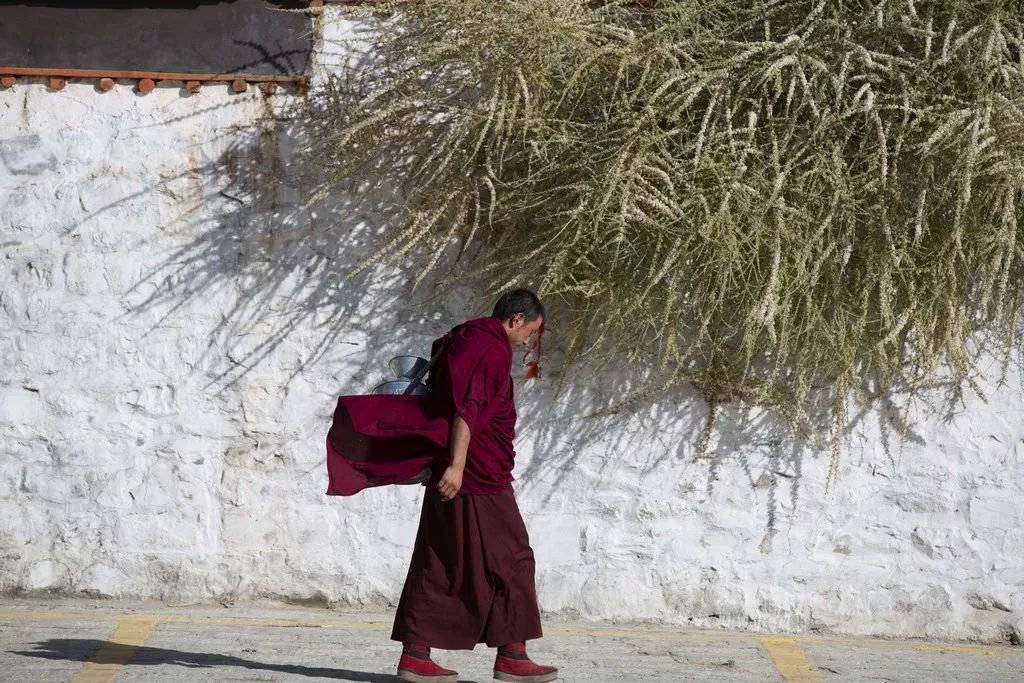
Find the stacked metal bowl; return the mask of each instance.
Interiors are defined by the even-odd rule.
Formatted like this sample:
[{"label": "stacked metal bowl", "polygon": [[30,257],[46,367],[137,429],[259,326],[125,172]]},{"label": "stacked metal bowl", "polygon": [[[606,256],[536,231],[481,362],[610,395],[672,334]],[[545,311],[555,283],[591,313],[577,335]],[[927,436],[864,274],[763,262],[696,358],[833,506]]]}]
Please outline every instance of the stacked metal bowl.
[{"label": "stacked metal bowl", "polygon": [[395,357],[389,361],[389,366],[397,379],[385,381],[375,386],[372,390],[372,394],[411,395],[424,395],[429,392],[423,380],[428,360],[421,357],[409,355]]}]

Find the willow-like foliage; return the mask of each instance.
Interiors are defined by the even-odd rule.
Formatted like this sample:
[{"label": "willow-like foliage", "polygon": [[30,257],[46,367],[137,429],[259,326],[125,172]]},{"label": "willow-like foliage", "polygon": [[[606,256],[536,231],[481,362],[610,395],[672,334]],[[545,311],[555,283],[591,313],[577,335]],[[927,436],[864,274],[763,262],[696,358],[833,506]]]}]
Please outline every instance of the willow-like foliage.
[{"label": "willow-like foliage", "polygon": [[[839,428],[846,419],[848,397],[867,402],[896,390],[912,394],[947,367],[957,385],[974,385],[977,353],[999,344],[1009,360],[1020,325],[1022,278],[1021,192],[1024,187],[1024,8],[1007,0],[661,0],[642,4],[567,0],[417,0],[385,19],[366,65],[334,79],[313,112],[318,127],[316,153],[327,187],[359,180],[364,190],[386,190],[401,198],[402,219],[372,259],[406,259],[415,248],[445,277],[474,282],[494,293],[515,282],[534,281],[543,295],[565,300],[573,318],[561,331],[569,338],[570,357],[626,358],[636,369],[660,371],[659,387],[687,381],[703,391],[713,406],[735,400],[773,407],[799,427],[824,396]],[[462,246],[457,265],[446,256],[454,242]]]}]

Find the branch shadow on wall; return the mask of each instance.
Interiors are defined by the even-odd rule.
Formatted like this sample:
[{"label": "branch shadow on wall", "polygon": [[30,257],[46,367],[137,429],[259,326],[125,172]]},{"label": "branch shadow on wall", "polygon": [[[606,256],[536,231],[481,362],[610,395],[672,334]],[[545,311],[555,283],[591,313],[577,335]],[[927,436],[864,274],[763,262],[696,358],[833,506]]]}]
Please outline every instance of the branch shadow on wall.
[{"label": "branch shadow on wall", "polygon": [[[314,198],[318,170],[307,163],[301,151],[322,131],[308,127],[311,117],[268,107],[264,119],[251,127],[240,127],[215,145],[221,152],[165,183],[156,191],[182,194],[170,185],[184,182],[190,189],[181,233],[189,236],[128,293],[130,315],[158,316],[154,328],[207,302],[217,302],[219,313],[209,326],[205,357],[195,365],[209,391],[224,392],[238,388],[254,370],[272,362],[284,371],[286,385],[315,365],[325,369],[335,385],[319,388],[324,396],[364,392],[385,377],[387,359],[403,353],[425,354],[431,340],[462,319],[485,313],[490,306],[472,288],[411,290],[418,272],[415,257],[403,266],[376,265],[354,279],[351,273],[385,240],[404,209],[399,191],[368,193],[357,181]],[[723,405],[710,443],[698,448],[710,408],[696,390],[678,389],[620,411],[606,411],[639,384],[627,371],[619,370],[599,376],[579,374],[555,391],[553,378],[516,386],[521,418],[519,434],[531,442],[533,455],[517,469],[521,488],[544,506],[561,506],[571,493],[612,480],[631,494],[636,513],[652,481],[680,498],[710,502],[724,467],[739,467],[753,497],[763,494],[764,526],[769,543],[787,507],[791,515],[799,503],[802,479],[809,467],[827,468],[827,446],[794,433],[774,413]],[[896,469],[895,440],[921,441],[921,437],[901,423],[901,409],[883,398],[878,411],[853,414],[849,427],[876,418],[891,469]],[[550,340],[557,340],[560,319],[554,316],[547,326]],[[813,417],[818,428],[827,434],[828,422],[823,413]],[[558,373],[559,357],[548,355],[545,367]],[[325,420],[334,405],[326,400],[317,414]]]},{"label": "branch shadow on wall", "polygon": [[367,683],[393,683],[401,680],[395,675],[358,671],[349,669],[263,662],[225,654],[187,651],[157,647],[121,645],[94,639],[51,639],[34,644],[34,649],[26,651],[8,651],[12,654],[48,660],[90,662],[97,664],[119,665],[127,662],[131,667],[170,665],[193,669],[222,669],[226,667],[234,667],[256,671],[267,671],[282,674]]},{"label": "branch shadow on wall", "polygon": [[[826,482],[831,456],[833,422],[830,397],[824,392],[817,410],[808,416],[808,431],[796,433],[777,412],[735,402],[719,404],[714,421],[709,423],[712,405],[694,387],[677,387],[620,410],[611,409],[644,382],[619,370],[602,377],[580,373],[556,391],[553,383],[535,385],[536,397],[520,403],[520,433],[532,443],[533,455],[518,473],[520,488],[539,498],[542,507],[592,513],[619,520],[676,514],[696,506],[713,515],[720,500],[751,506],[764,533],[760,552],[772,553],[772,537],[798,514],[807,472],[814,472],[812,498],[831,494]],[[860,406],[847,417],[838,458],[871,475],[891,480],[901,475],[903,448],[926,446],[925,421],[950,420],[965,410],[964,394],[954,381],[937,379],[908,406],[908,381],[899,382],[890,393],[881,393],[873,382],[865,378],[858,390],[875,397],[870,407]],[[599,489],[619,489],[615,507],[578,494]],[[679,501],[680,507],[649,510],[650,499]],[[841,472],[832,487],[843,487]]]},{"label": "branch shadow on wall", "polygon": [[[238,126],[205,142],[214,153],[154,188],[181,207],[171,226],[165,228],[179,244],[133,286],[125,298],[127,314],[149,320],[153,336],[163,325],[190,325],[207,338],[204,354],[192,367],[205,391],[220,393],[245,391],[254,371],[272,365],[286,380],[280,390],[315,366],[330,376],[333,386],[319,387],[325,403],[316,412],[326,421],[334,405],[326,396],[364,392],[386,376],[386,360],[403,353],[425,354],[430,341],[461,320],[488,312],[491,304],[470,287],[444,289],[429,282],[414,292],[411,284],[419,273],[415,255],[407,265],[372,267],[356,278],[351,273],[383,242],[404,209],[398,187],[391,193],[366,193],[357,181],[314,198],[318,173],[302,152],[321,131],[310,127],[308,113],[267,105],[264,118],[252,126]],[[807,446],[792,438],[783,424],[766,414],[754,416],[725,408],[720,440],[699,454],[695,448],[707,418],[707,405],[695,391],[681,389],[618,412],[603,412],[639,384],[628,372],[574,375],[555,392],[560,366],[557,313],[548,324],[550,342],[543,381],[517,382],[521,436],[530,441],[535,455],[518,466],[519,487],[545,506],[555,506],[570,480],[583,474],[593,486],[613,478],[633,490],[638,506],[651,476],[675,478],[678,498],[711,497],[722,466],[734,462],[742,467],[751,490],[768,487],[773,495],[764,525],[773,530],[779,515],[775,509],[776,489],[795,509]],[[217,314],[197,323],[195,312],[215,304]],[[513,373],[521,378],[522,366],[516,363]]]},{"label": "branch shadow on wall", "polygon": [[[757,511],[766,534],[772,535],[784,517],[782,504],[794,512],[798,503],[804,459],[815,454],[813,447],[795,437],[781,420],[769,413],[732,406],[722,407],[710,435],[705,434],[710,408],[702,396],[691,388],[677,388],[619,411],[605,409],[619,402],[637,383],[621,376],[566,382],[557,396],[552,387],[538,387],[539,400],[529,401],[521,408],[521,433],[533,442],[533,456],[519,473],[520,489],[539,497],[541,508],[583,510],[614,519],[631,519],[678,514],[680,509],[671,510],[673,500],[688,508],[714,503],[717,495],[750,497],[749,509]],[[719,489],[720,475],[723,468],[739,468],[747,493],[736,490],[731,480],[723,491]],[[592,491],[601,488],[617,492],[609,501],[573,500],[579,491]],[[649,510],[652,500],[666,509]],[[586,460],[577,459],[577,453],[587,453]]]},{"label": "branch shadow on wall", "polygon": [[302,143],[302,133],[288,116],[269,116],[257,127],[235,130],[222,155],[189,171],[193,188],[191,198],[164,185],[160,190],[185,200],[194,211],[183,211],[190,237],[134,285],[128,295],[130,315],[159,314],[154,328],[207,301],[227,302],[210,332],[204,367],[219,368],[206,376],[206,389],[221,392],[232,388],[254,369],[289,345],[287,382],[342,348],[362,357],[356,364],[346,363],[347,376],[337,376],[339,393],[359,393],[383,377],[388,358],[399,353],[418,352],[445,329],[450,305],[425,292],[411,292],[409,283],[416,274],[407,268],[372,267],[359,277],[349,277],[370,252],[395,209],[392,198],[359,194],[359,187],[339,188],[329,196],[310,203],[306,170],[293,160]]},{"label": "branch shadow on wall", "polygon": [[[266,364],[286,362],[286,384],[318,364],[336,379],[336,393],[363,393],[385,376],[387,359],[402,353],[425,353],[430,341],[460,320],[485,313],[491,304],[471,289],[411,289],[418,271],[414,261],[403,267],[379,266],[354,279],[349,276],[386,237],[389,224],[403,209],[396,196],[360,194],[360,187],[337,188],[327,196],[310,202],[315,170],[304,165],[300,152],[308,132],[287,114],[268,117],[260,126],[234,131],[222,155],[183,174],[197,188],[190,200],[180,189],[162,188],[188,200],[182,215],[191,236],[132,288],[130,315],[158,314],[152,332],[178,318],[188,321],[191,311],[209,301],[228,302],[209,329],[205,356],[199,364],[207,392],[244,390],[249,375]],[[568,481],[583,473],[594,486],[611,479],[632,489],[639,506],[647,478],[662,472],[678,478],[679,498],[711,498],[722,467],[733,462],[741,467],[752,490],[769,487],[772,495],[764,526],[773,531],[779,517],[774,496],[785,485],[790,508],[796,507],[806,446],[793,438],[784,424],[767,414],[752,417],[742,411],[725,409],[717,431],[724,435],[701,454],[695,449],[707,419],[707,405],[696,391],[681,389],[617,412],[602,412],[638,385],[628,372],[569,378],[556,393],[560,360],[557,317],[549,323],[551,349],[544,360],[548,373],[543,381],[517,382],[521,435],[532,442],[535,456],[518,467],[519,486],[546,506],[557,506],[562,491],[573,490]],[[333,406],[325,401],[320,414],[327,416]],[[522,367],[517,361],[512,371],[521,379]]]}]

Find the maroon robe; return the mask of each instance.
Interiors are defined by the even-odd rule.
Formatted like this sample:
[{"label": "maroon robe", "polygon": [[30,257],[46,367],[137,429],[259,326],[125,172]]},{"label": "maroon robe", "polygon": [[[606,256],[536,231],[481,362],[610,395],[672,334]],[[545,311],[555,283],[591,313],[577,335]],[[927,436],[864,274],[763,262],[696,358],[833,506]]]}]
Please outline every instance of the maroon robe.
[{"label": "maroon robe", "polygon": [[450,425],[454,414],[461,415],[470,428],[471,436],[461,493],[470,495],[499,493],[508,489],[512,479],[516,414],[510,372],[512,357],[511,345],[500,321],[489,317],[467,321],[433,343],[432,355],[444,347],[426,382],[432,391],[430,396],[363,395],[340,397],[327,440],[328,495],[352,495],[365,488],[405,481],[433,464],[436,479],[447,465]]},{"label": "maroon robe", "polygon": [[430,396],[360,395],[340,397],[326,442],[328,479],[328,495],[354,495],[365,488],[402,482],[413,477],[435,461],[444,462],[448,459],[449,419],[440,403]]},{"label": "maroon robe", "polygon": [[527,531],[511,489],[498,494],[458,496],[446,503],[435,486],[427,486],[411,563],[396,614],[391,638],[396,641],[445,649],[473,649],[478,642],[496,647],[543,637],[535,584],[535,561]]},{"label": "maroon robe", "polygon": [[[512,348],[500,320],[485,317],[461,324],[433,344],[432,356],[441,351],[427,381],[432,393],[428,396],[341,396],[327,441],[328,495],[351,495],[367,487],[403,482],[431,465],[434,475],[427,485],[411,564],[397,612],[392,636],[394,640],[447,649],[471,649],[478,641],[497,646],[541,637],[541,623],[535,588],[535,562],[528,535],[511,488],[516,415],[511,376]],[[435,486],[449,461],[449,429],[456,413],[467,422],[471,434],[462,486],[454,501],[444,502]]]}]

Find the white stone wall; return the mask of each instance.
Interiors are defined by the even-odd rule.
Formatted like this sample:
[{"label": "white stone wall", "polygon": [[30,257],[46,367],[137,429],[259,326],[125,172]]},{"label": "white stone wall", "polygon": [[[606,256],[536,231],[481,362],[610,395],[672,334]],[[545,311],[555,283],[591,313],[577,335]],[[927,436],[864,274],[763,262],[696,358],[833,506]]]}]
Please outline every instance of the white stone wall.
[{"label": "white stone wall", "polygon": [[[225,601],[269,597],[348,605],[392,605],[399,595],[418,517],[419,488],[374,489],[349,499],[326,498],[322,443],[337,394],[362,391],[383,376],[388,357],[424,349],[429,339],[488,305],[463,291],[438,300],[407,292],[412,272],[378,270],[367,281],[343,278],[371,247],[381,223],[374,211],[344,212],[358,194],[336,193],[306,209],[311,173],[295,160],[296,133],[286,113],[295,96],[229,93],[227,86],[209,86],[191,97],[172,84],[141,97],[125,84],[106,94],[80,82],[51,93],[40,80],[0,92],[0,589],[9,593],[43,592]],[[1006,387],[991,388],[988,405],[970,396],[955,405],[922,405],[902,450],[879,413],[859,415],[833,491],[825,491],[827,456],[795,447],[772,421],[726,409],[709,457],[697,459],[693,446],[707,410],[699,398],[686,395],[643,405],[625,415],[585,417],[613,397],[612,381],[577,385],[556,396],[549,381],[516,388],[521,411],[517,492],[537,551],[539,594],[543,610],[591,619],[653,620],[699,626],[998,640],[1021,638],[1024,589],[1024,384],[1015,365]],[[325,26],[329,59],[346,58],[353,26],[334,16]]]}]

